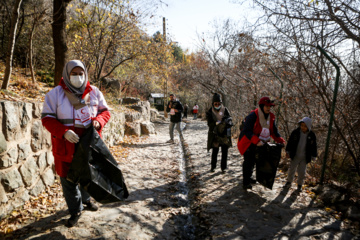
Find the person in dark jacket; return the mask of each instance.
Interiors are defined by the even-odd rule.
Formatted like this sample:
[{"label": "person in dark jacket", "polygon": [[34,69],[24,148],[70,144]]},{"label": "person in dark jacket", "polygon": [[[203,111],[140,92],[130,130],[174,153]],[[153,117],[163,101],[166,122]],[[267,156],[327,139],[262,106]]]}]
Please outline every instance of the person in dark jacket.
[{"label": "person in dark jacket", "polygon": [[305,176],[307,163],[310,163],[312,159],[317,158],[317,145],[315,132],[311,131],[312,122],[310,118],[305,117],[299,122],[299,126],[297,129],[293,130],[289,138],[288,143],[286,147],[286,157],[291,159],[290,167],[288,173],[287,184],[286,182],[285,187],[290,187],[294,177],[295,171],[297,170],[298,177],[297,179],[298,191],[302,191],[302,186]]},{"label": "person in dark jacket", "polygon": [[232,120],[229,111],[222,103],[221,97],[219,94],[215,93],[212,100],[212,106],[206,113],[206,117],[209,128],[208,135],[207,151],[208,150],[212,149],[211,166],[211,172],[214,172],[217,162],[217,157],[220,146],[221,148],[222,155],[221,160],[221,167],[222,173],[225,173],[227,166],[228,148],[232,145],[231,140],[231,134]]},{"label": "person in dark jacket", "polygon": [[183,107],[180,101],[177,100],[175,94],[170,94],[170,100],[167,105],[166,111],[169,112],[170,116],[170,124],[169,126],[170,140],[166,141],[169,143],[174,143],[174,128],[176,125],[176,128],[180,135],[181,131],[181,123],[182,117]]},{"label": "person in dark jacket", "polygon": [[264,143],[269,142],[271,137],[278,143],[283,144],[286,142],[281,136],[278,131],[277,127],[275,123],[275,115],[270,112],[272,106],[275,106],[274,101],[271,101],[269,97],[262,97],[259,102],[259,107],[251,112],[245,119],[243,130],[241,131],[238,142],[238,148],[240,153],[244,156],[243,169],[243,189],[252,189],[251,183],[255,183],[257,181],[251,178],[255,164],[255,159],[256,147],[264,146]]}]

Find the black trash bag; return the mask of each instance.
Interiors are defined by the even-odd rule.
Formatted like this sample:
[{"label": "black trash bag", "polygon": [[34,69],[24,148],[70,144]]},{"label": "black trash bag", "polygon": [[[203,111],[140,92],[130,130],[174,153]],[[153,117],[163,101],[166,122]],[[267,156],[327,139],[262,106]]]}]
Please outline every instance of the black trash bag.
[{"label": "black trash bag", "polygon": [[255,162],[256,160],[256,179],[259,183],[267,188],[272,189],[276,175],[276,173],[281,157],[281,152],[283,145],[279,144],[269,144],[267,143],[260,147],[256,147]]},{"label": "black trash bag", "polygon": [[79,183],[96,201],[104,204],[122,201],[128,197],[129,195],[122,173],[117,163],[95,129],[91,127],[89,127],[76,145],[74,157],[67,175],[67,180],[75,183]]},{"label": "black trash bag", "polygon": [[213,131],[213,132],[215,136],[215,142],[219,143],[222,145],[226,145],[230,147],[231,147],[231,127],[235,125],[233,123],[231,117],[223,117],[223,118],[220,124],[216,125]]}]

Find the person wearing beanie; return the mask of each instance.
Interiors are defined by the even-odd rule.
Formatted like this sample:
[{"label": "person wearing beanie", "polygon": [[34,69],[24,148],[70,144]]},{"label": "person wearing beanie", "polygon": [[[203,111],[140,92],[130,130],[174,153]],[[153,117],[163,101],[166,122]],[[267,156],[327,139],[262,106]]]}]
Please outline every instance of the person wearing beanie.
[{"label": "person wearing beanie", "polygon": [[290,187],[294,177],[296,169],[297,171],[297,190],[301,192],[303,183],[305,177],[306,169],[307,164],[317,157],[317,146],[316,137],[315,133],[311,129],[312,125],[312,121],[309,117],[305,117],[298,122],[299,127],[292,131],[287,143],[286,150],[286,157],[291,159],[290,167],[288,173],[287,184],[286,182],[285,187]]},{"label": "person wearing beanie", "polygon": [[285,144],[285,140],[281,136],[278,131],[277,127],[275,123],[275,115],[271,111],[271,107],[275,106],[274,102],[268,97],[262,97],[259,102],[259,107],[251,112],[245,119],[243,130],[241,131],[237,145],[240,153],[244,156],[243,167],[243,189],[252,189],[251,184],[257,181],[251,178],[255,164],[255,151],[257,146],[263,146],[265,143],[270,141],[270,137],[274,139],[276,143]]},{"label": "person wearing beanie", "polygon": [[41,119],[43,126],[51,133],[52,145],[52,151],[54,156],[55,168],[56,173],[60,176],[60,180],[64,196],[71,217],[66,221],[66,226],[73,227],[79,219],[83,209],[95,211],[99,208],[90,200],[90,196],[82,187],[66,179],[75,151],[75,144],[78,143],[80,138],[87,128],[93,126],[101,137],[101,131],[110,118],[110,114],[108,106],[103,95],[97,87],[90,85],[88,78],[88,73],[84,63],[79,60],[70,60],[64,67],[62,77],[59,85],[46,94]]},{"label": "person wearing beanie", "polygon": [[175,125],[179,135],[181,132],[181,123],[182,117],[183,107],[180,101],[177,100],[175,94],[169,94],[170,100],[167,105],[166,110],[170,115],[170,121],[169,128],[170,140],[167,141],[167,143],[175,143],[174,138],[174,131]]},{"label": "person wearing beanie", "polygon": [[212,107],[206,112],[206,116],[207,122],[209,128],[208,135],[207,149],[209,152],[212,148],[211,165],[211,172],[214,172],[217,164],[217,157],[220,146],[222,151],[221,160],[221,167],[222,173],[226,173],[227,166],[228,148],[232,145],[231,140],[231,133],[232,121],[229,110],[222,104],[221,96],[218,93],[214,93],[212,101]]}]

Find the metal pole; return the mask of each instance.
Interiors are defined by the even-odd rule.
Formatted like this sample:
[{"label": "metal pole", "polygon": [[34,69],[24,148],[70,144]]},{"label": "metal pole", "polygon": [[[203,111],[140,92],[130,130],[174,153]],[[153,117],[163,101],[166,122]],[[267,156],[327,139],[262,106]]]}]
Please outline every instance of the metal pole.
[{"label": "metal pole", "polygon": [[[164,81],[164,115],[166,119],[168,116],[166,109],[167,105],[166,106],[167,102],[167,87],[168,83],[167,83],[168,81],[166,76],[166,79]],[[164,16],[163,19],[163,43],[166,44],[166,20]],[[165,52],[165,59],[164,63],[165,61],[166,71],[167,71],[166,59],[167,57]]]},{"label": "metal pole", "polygon": [[320,180],[320,184],[322,185],[323,183],[325,171],[329,148],[333,121],[335,109],[337,95],[339,83],[340,72],[339,67],[333,60],[326,52],[325,50],[318,45],[317,44],[317,49],[328,59],[335,68],[336,70],[336,78],[334,91],[332,104],[331,109],[329,125],[327,138],[326,143],[325,152],[322,169]]}]

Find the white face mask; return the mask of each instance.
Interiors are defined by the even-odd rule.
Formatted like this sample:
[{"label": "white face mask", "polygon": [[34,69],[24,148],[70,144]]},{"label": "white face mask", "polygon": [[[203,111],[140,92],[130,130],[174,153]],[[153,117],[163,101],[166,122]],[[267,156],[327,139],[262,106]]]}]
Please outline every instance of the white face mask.
[{"label": "white face mask", "polygon": [[76,88],[80,88],[83,84],[85,80],[85,76],[83,75],[71,75],[70,77],[70,81],[71,85],[72,85]]},{"label": "white face mask", "polygon": [[222,105],[221,105],[217,107],[214,106],[214,107],[216,110],[220,110]]}]

